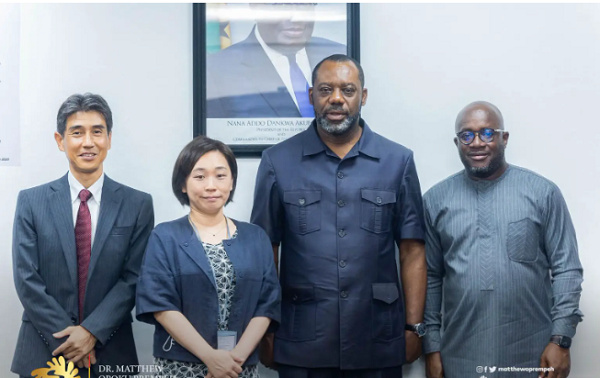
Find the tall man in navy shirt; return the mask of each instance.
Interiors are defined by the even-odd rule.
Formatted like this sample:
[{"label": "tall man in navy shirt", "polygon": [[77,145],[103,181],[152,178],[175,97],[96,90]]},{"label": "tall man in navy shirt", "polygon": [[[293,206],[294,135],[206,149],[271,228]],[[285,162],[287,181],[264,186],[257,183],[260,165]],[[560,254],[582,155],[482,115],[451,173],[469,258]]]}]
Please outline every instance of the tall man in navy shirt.
[{"label": "tall man in navy shirt", "polygon": [[[265,151],[258,170],[252,221],[265,229],[273,242],[275,259],[281,243],[280,281],[282,288],[282,321],[274,339],[274,358],[281,378],[342,377],[401,378],[403,362],[413,362],[420,354],[421,344],[418,333],[422,335],[426,280],[423,209],[419,182],[411,151],[373,132],[360,116],[361,106],[366,104],[367,96],[362,67],[346,55],[332,55],[318,64],[313,72],[310,100],[315,110],[315,119],[307,130]],[[399,246],[402,287],[399,279],[394,242]],[[274,366],[264,352],[263,364]]]}]

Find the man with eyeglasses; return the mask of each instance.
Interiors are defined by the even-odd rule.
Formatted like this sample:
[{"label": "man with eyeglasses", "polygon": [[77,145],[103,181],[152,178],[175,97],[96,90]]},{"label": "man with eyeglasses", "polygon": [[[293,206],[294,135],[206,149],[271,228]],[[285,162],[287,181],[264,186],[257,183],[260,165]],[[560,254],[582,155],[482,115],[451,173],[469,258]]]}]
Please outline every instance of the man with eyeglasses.
[{"label": "man with eyeglasses", "polygon": [[[496,106],[480,101],[467,105],[457,116],[455,142],[465,169],[431,188],[424,196],[426,224],[426,252],[428,268],[428,283],[425,316],[427,331],[423,343],[428,377],[465,378],[491,374],[495,377],[567,377],[570,370],[569,348],[577,326],[583,316],[579,307],[583,271],[578,255],[575,231],[566,205],[558,186],[534,172],[506,163],[504,152],[510,135],[504,128],[502,115]],[[507,371],[506,367],[520,369]]]}]

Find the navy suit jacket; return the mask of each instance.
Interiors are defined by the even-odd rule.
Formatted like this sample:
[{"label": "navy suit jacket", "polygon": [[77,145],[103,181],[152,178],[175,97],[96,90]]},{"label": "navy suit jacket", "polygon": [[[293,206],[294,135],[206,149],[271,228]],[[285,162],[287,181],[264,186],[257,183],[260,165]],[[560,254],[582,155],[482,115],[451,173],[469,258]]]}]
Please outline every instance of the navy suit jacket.
[{"label": "navy suit jacket", "polygon": [[137,356],[131,328],[131,311],[134,305],[136,283],[146,244],[154,222],[152,199],[150,195],[120,184],[105,176],[99,217],[91,255],[85,299],[83,320],[78,319],[78,294],[77,263],[72,205],[68,180],[66,175],[58,180],[19,192],[13,231],[13,274],[17,293],[24,308],[21,325],[11,371],[24,376],[30,376],[32,370],[46,367],[46,363],[52,359],[51,352],[67,339],[56,339],[51,335],[69,326],[80,324],[97,338],[95,350],[98,363],[92,368],[93,376],[98,376],[98,365],[118,365],[137,364]]},{"label": "navy suit jacket", "polygon": [[[207,118],[249,118],[272,117],[302,117],[291,96],[272,63],[257,40],[253,29],[245,40],[235,44],[220,52],[207,56],[207,75],[206,79],[207,87]],[[312,37],[305,47],[307,52],[311,69],[324,58],[336,53],[347,53],[346,46],[323,38]]]}]

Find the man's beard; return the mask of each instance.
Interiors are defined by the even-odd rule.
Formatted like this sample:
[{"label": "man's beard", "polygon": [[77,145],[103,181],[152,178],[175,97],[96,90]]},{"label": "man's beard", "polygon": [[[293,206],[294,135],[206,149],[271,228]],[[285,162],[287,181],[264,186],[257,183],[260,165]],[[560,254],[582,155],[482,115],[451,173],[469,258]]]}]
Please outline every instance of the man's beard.
[{"label": "man's beard", "polygon": [[498,149],[498,152],[495,157],[491,160],[487,166],[481,167],[475,167],[470,165],[468,159],[464,153],[460,153],[460,157],[463,164],[469,175],[481,179],[485,179],[491,176],[495,173],[500,169],[501,169],[504,163],[504,156],[505,148],[502,144]]},{"label": "man's beard", "polygon": [[327,120],[326,115],[327,111],[343,111],[342,107],[334,106],[327,109],[324,113],[318,114],[315,110],[315,115],[317,126],[327,133],[331,135],[342,135],[349,131],[355,123],[359,120],[360,116],[360,106],[357,113],[348,115],[341,123],[336,124],[332,123]]}]

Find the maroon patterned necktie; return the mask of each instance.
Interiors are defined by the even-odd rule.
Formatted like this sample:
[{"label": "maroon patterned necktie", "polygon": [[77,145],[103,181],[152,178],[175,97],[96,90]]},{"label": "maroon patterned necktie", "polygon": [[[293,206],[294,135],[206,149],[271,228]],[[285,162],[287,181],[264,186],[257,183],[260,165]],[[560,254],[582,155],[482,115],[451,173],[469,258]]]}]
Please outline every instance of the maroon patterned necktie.
[{"label": "maroon patterned necktie", "polygon": [[84,189],[79,192],[79,197],[81,201],[77,216],[75,228],[75,234],[77,257],[78,283],[79,324],[83,319],[83,308],[85,296],[85,292],[88,274],[88,270],[91,253],[91,234],[92,232],[91,217],[87,202],[91,198],[92,194],[88,190]]}]

